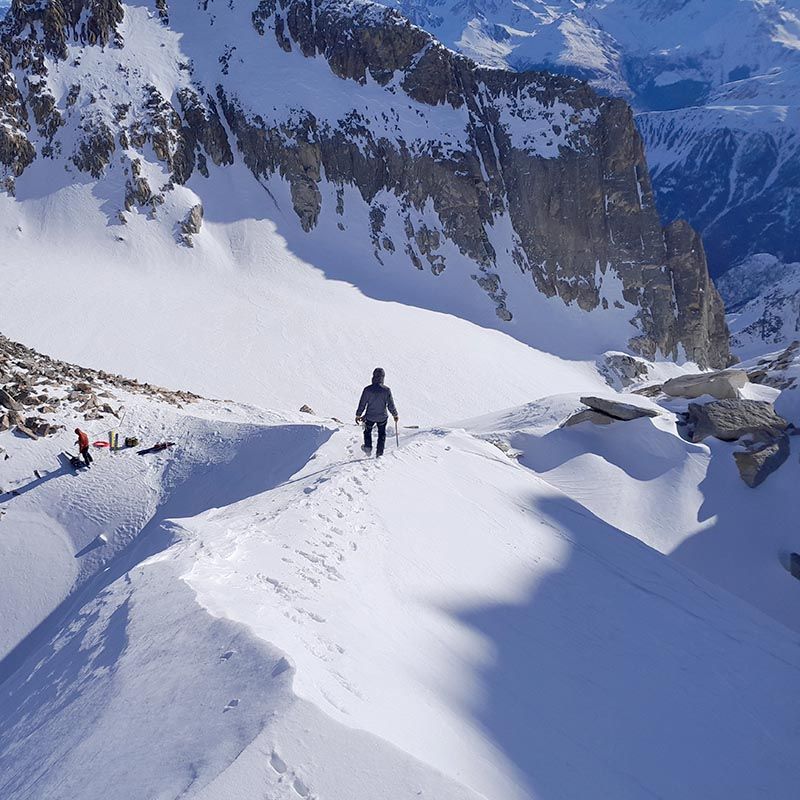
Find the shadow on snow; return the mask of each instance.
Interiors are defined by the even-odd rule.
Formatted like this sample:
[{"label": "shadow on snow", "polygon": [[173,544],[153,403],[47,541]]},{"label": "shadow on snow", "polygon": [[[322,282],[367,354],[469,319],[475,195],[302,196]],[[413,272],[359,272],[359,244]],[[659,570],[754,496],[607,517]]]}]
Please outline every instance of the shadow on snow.
[{"label": "shadow on snow", "polygon": [[768,619],[700,581],[679,566],[605,522],[567,497],[534,498],[531,505],[544,524],[562,531],[570,551],[565,565],[533,585],[525,602],[446,610],[491,643],[494,661],[480,670],[473,716],[515,768],[519,781],[539,800],[564,800],[591,797],[658,798],[780,796],[800,779],[798,760],[800,699],[792,688],[800,678],[800,659],[792,641],[783,643]]},{"label": "shadow on snow", "polygon": [[[238,445],[230,460],[188,472],[179,458],[172,458],[165,472],[164,482],[170,489],[153,516],[129,545],[83,587],[66,599],[0,662],[0,682],[12,707],[14,690],[7,682],[32,657],[36,658],[38,672],[46,665],[47,678],[41,681],[39,692],[58,694],[61,686],[69,686],[89,656],[81,650],[83,637],[95,621],[99,612],[95,610],[87,617],[83,610],[93,599],[104,596],[111,585],[140,563],[170,546],[174,535],[163,526],[164,520],[192,517],[214,508],[230,505],[273,488],[285,482],[306,464],[312,455],[331,434],[331,430],[309,425],[264,428]],[[117,624],[106,627],[111,640],[104,645],[104,652],[123,652],[126,639],[125,625],[126,615],[116,617]],[[54,649],[53,637],[60,631],[68,631],[67,642]],[[6,707],[3,712],[7,722],[10,708]],[[113,660],[108,660],[108,667],[112,669]],[[43,699],[39,696],[36,701],[39,706]],[[30,686],[24,693],[30,696]]]}]

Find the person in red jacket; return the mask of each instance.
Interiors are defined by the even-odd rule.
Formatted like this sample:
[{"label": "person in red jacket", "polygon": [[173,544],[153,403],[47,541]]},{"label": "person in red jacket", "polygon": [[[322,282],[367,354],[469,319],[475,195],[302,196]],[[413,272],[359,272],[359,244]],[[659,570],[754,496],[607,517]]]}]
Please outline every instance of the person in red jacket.
[{"label": "person in red jacket", "polygon": [[79,428],[75,428],[75,432],[78,436],[77,443],[81,457],[82,456],[87,467],[89,467],[93,460],[89,451],[89,436]]}]

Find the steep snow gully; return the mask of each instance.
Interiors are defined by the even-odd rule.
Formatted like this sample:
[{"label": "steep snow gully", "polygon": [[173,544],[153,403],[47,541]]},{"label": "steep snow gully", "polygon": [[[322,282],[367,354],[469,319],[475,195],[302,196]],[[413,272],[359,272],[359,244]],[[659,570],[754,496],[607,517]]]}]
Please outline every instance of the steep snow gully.
[{"label": "steep snow gully", "polygon": [[[15,565],[2,610],[24,606],[32,568],[43,583],[74,565],[43,606],[3,631],[6,650],[0,706],[0,795],[4,798],[290,798],[499,798],[787,798],[797,781],[800,656],[797,634],[609,523],[535,472],[486,440],[502,427],[496,419],[409,432],[379,462],[362,457],[356,427],[299,415],[274,415],[232,403],[203,403],[180,410],[129,397],[126,423],[145,441],[176,433],[177,448],[142,457],[131,451],[99,456],[94,470],[77,475],[61,468],[28,483],[34,465],[57,458],[59,441],[3,438],[13,470],[3,482],[21,493],[0,497],[3,561]],[[8,538],[37,518],[60,530],[59,547],[26,549]],[[515,412],[516,418],[558,417],[567,399]]]}]

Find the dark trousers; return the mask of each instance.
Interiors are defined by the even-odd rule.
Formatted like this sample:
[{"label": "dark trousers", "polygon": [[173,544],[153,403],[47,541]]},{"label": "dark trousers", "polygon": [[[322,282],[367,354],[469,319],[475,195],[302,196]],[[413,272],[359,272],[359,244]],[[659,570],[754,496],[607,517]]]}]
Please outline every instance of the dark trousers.
[{"label": "dark trousers", "polygon": [[84,459],[84,461],[87,467],[91,464],[93,460],[88,447],[80,450],[81,455]]},{"label": "dark trousers", "polygon": [[365,420],[364,431],[364,443],[367,448],[372,450],[372,432],[373,426],[377,425],[377,456],[383,455],[385,446],[387,419],[382,422],[376,422]]}]

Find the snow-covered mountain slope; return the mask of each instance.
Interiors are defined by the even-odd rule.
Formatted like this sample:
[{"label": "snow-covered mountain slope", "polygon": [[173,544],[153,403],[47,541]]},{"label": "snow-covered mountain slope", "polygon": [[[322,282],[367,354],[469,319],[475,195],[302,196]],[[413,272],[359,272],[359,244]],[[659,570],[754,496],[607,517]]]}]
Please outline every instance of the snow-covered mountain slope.
[{"label": "snow-covered mountain slope", "polygon": [[750,358],[786,345],[800,338],[800,264],[788,265],[793,268],[778,280],[768,283],[757,296],[742,305],[728,316],[732,332],[732,343],[740,358]]},{"label": "snow-covered mountain slope", "polygon": [[780,347],[785,347],[800,337],[800,263],[784,263],[772,255],[761,253],[747,259],[726,273],[718,282],[720,292],[729,311],[728,320],[732,335],[732,345],[738,358],[746,360],[765,355]]},{"label": "snow-covered mountain slope", "polygon": [[[796,234],[800,159],[798,136],[800,129],[800,64],[790,69],[777,70],[722,87],[701,106],[678,110],[642,113],[636,119],[647,145],[648,160],[657,190],[657,205],[666,219],[687,218],[701,230],[713,269],[718,273],[741,261],[746,256],[766,252],[786,261],[800,258]],[[702,189],[689,187],[689,180],[702,180]]]},{"label": "snow-covered mountain slope", "polygon": [[[380,343],[401,343],[397,331],[414,329],[420,343],[452,336],[432,323],[399,325],[385,305],[335,303],[350,289],[330,284],[337,278],[375,299],[453,315],[567,359],[591,359],[602,349],[634,349],[646,355],[724,366],[729,355],[722,306],[709,280],[699,239],[686,224],[662,229],[653,202],[640,140],[626,104],[600,97],[571,78],[477,68],[386,8],[363,2],[261,3],[250,1],[169,4],[104,2],[88,7],[49,3],[16,6],[3,25],[5,126],[0,127],[0,159],[5,165],[3,279],[16,285],[2,309],[5,329],[18,338],[74,359],[143,374],[125,349],[105,353],[99,332],[71,331],[64,305],[67,281],[115,331],[114,343],[136,330],[158,341],[180,305],[180,339],[197,341],[229,324],[255,352],[316,334],[330,338],[331,325],[315,321],[310,309],[319,304],[339,320],[334,350],[371,360]],[[33,295],[52,309],[47,319],[33,320],[22,302]],[[312,365],[282,347],[276,356],[299,366],[311,383]],[[222,371],[226,362],[205,346],[206,373]],[[261,381],[277,362],[264,357],[250,368]],[[193,384],[207,393],[205,377],[195,373]],[[318,291],[302,276],[314,274]]]},{"label": "snow-covered mountain slope", "polygon": [[772,284],[791,275],[800,269],[800,262],[792,263],[785,263],[766,253],[760,253],[747,259],[730,270],[720,279],[716,283],[727,309],[734,311],[747,302],[755,298]]},{"label": "snow-covered mountain slope", "polygon": [[[42,348],[50,345],[57,356],[84,358],[90,365],[127,373],[157,383],[190,386],[204,394],[294,410],[307,403],[320,414],[351,420],[360,390],[377,364],[387,368],[387,383],[398,386],[397,401],[403,420],[409,424],[460,417],[550,394],[554,384],[576,391],[604,385],[592,361],[565,360],[589,356],[588,341],[611,345],[615,331],[604,327],[605,318],[575,309],[553,309],[556,300],[541,300],[542,335],[556,329],[564,332],[555,349],[563,358],[527,347],[509,335],[439,312],[415,307],[413,291],[403,294],[403,276],[371,275],[361,271],[355,253],[351,275],[362,275],[372,297],[345,281],[334,279],[293,254],[269,222],[207,223],[193,250],[176,248],[170,234],[135,216],[120,235],[113,231],[84,251],[85,229],[75,231],[77,218],[96,230],[104,224],[96,199],[87,187],[73,187],[43,201],[46,234],[25,216],[6,216],[1,224],[11,245],[0,258],[7,264],[6,289],[0,300],[7,333]],[[458,285],[428,276],[428,283],[440,303],[458,302]],[[223,195],[206,197],[208,216],[224,213],[233,204]],[[64,257],[55,262],[51,242],[62,242]],[[41,266],[35,271],[18,269],[21,260]],[[31,310],[41,308],[44,297],[49,311],[32,317]],[[251,193],[253,204],[270,202]]]},{"label": "snow-covered mountain slope", "polygon": [[[275,415],[230,403],[194,402],[183,408],[109,386],[110,401],[128,409],[121,428],[148,443],[172,434],[179,444],[166,452],[138,456],[134,450],[100,454],[90,472],[76,475],[55,466],[72,435],[32,441],[1,432],[5,484],[20,494],[2,499],[1,569],[21,579],[3,582],[7,607],[27,607],[35,597],[45,621],[4,660],[0,712],[0,792],[4,798],[222,798],[238,797],[455,798],[712,797],[788,797],[800,776],[797,762],[800,660],[797,635],[686,568],[627,535],[571,489],[551,471],[536,475],[534,441],[520,464],[483,439],[497,424],[403,432],[400,445],[377,462],[360,458],[357,428],[298,415]],[[607,427],[597,433],[611,438],[597,450],[610,458],[614,437],[628,437],[626,479],[661,486],[666,499],[679,484],[660,468],[671,460],[678,470],[688,451],[667,419]],[[541,405],[534,425],[529,407],[503,415],[552,431],[566,398]],[[552,434],[540,453],[570,457],[572,445]],[[25,520],[36,520],[37,536],[22,536]],[[751,556],[733,536],[728,553]],[[77,419],[65,405],[62,420],[69,431]],[[783,570],[781,577],[800,592],[800,584]],[[662,457],[653,470],[653,445]],[[706,459],[701,446],[688,457]]]},{"label": "snow-covered mountain slope", "polygon": [[750,359],[774,351],[776,347],[785,347],[800,337],[800,262],[784,263],[769,254],[757,254],[741,263],[725,274],[718,282],[719,290],[729,311],[728,320],[732,335],[732,345],[739,358]]},{"label": "snow-covered mountain slope", "polygon": [[798,107],[800,64],[800,5],[794,0],[537,0],[514,2],[429,3],[424,0],[397,0],[398,7],[450,45],[484,63],[521,69],[544,68],[585,78],[601,91],[628,98],[641,113],[637,119],[646,143],[658,208],[667,220],[685,217],[703,234],[713,275],[720,274],[747,255],[766,251],[786,260],[800,259],[797,236]]}]

